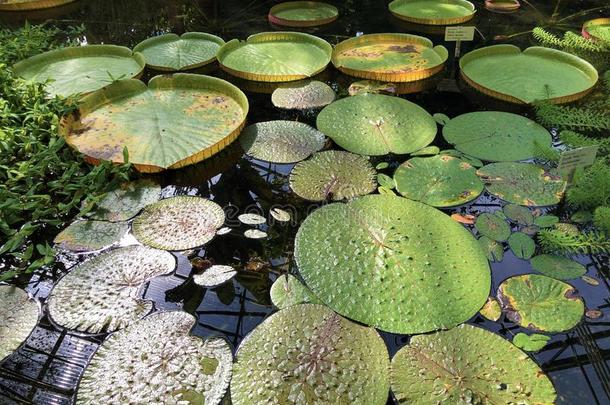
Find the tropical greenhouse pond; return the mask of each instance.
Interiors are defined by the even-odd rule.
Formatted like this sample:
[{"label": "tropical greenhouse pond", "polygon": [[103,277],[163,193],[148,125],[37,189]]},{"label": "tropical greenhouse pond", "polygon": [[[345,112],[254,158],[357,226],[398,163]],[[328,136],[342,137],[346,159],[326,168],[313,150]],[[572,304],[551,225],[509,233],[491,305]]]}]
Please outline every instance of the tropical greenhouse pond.
[{"label": "tropical greenhouse pond", "polygon": [[610,46],[610,5],[605,0],[357,0],[310,2],[250,0],[0,0],[0,405],[8,404],[533,404],[610,404]]}]

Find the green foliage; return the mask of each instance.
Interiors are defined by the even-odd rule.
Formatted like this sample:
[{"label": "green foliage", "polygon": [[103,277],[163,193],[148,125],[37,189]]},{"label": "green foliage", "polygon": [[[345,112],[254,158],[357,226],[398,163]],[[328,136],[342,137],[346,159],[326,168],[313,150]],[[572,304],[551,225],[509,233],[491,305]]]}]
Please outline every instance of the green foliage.
[{"label": "green foliage", "polygon": [[534,157],[541,160],[554,163],[558,162],[560,158],[560,152],[551,146],[543,144],[537,141],[534,141]]},{"label": "green foliage", "polygon": [[539,101],[534,104],[534,106],[538,120],[542,124],[548,126],[553,126],[562,129],[582,130],[601,131],[610,129],[610,113],[608,107],[608,103],[603,104],[599,103],[588,104],[584,106],[576,107],[559,105],[553,104],[547,101]]},{"label": "green foliage", "polygon": [[610,235],[610,206],[600,206],[595,209],[594,216],[594,223],[597,228],[604,231],[608,235]]},{"label": "green foliage", "polygon": [[537,235],[539,244],[544,252],[568,255],[575,254],[597,254],[610,252],[610,240],[604,234],[595,231],[583,232],[575,232],[568,229],[554,228],[552,229],[543,229]]},{"label": "green foliage", "polygon": [[534,39],[543,46],[557,49],[574,54],[588,61],[602,71],[608,69],[610,64],[608,58],[608,54],[610,51],[610,44],[600,41],[592,41],[587,39],[576,33],[570,31],[564,32],[562,36],[555,35],[541,27],[535,27],[532,32]]},{"label": "green foliage", "polygon": [[610,155],[610,138],[605,138],[601,139],[588,136],[584,135],[580,133],[568,130],[565,130],[560,132],[559,136],[561,141],[566,145],[573,148],[577,148],[598,145],[598,157],[605,157]]},{"label": "green foliage", "polygon": [[570,205],[576,208],[583,209],[593,209],[599,206],[610,205],[610,166],[602,160],[597,160],[593,165],[576,171],[573,185],[567,189],[567,200]]}]

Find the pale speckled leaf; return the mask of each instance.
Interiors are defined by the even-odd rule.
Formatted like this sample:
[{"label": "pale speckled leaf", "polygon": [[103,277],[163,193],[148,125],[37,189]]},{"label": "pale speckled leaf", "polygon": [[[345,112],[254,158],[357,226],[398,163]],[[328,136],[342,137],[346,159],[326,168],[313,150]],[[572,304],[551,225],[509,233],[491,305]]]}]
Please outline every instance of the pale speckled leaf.
[{"label": "pale speckled leaf", "polygon": [[483,307],[479,312],[482,316],[492,321],[498,321],[502,313],[501,308],[499,302],[495,298],[489,297],[486,303]]},{"label": "pale speckled leaf", "polygon": [[232,279],[237,275],[237,271],[233,267],[225,265],[213,265],[203,272],[204,273],[194,275],[193,280],[196,284],[208,288],[212,288],[220,285]]},{"label": "pale speckled leaf", "polygon": [[534,223],[534,219],[533,215],[530,210],[526,207],[514,204],[509,204],[503,207],[503,211],[507,218],[521,225],[531,225]]},{"label": "pale speckled leaf", "polygon": [[383,341],[374,329],[348,321],[324,306],[311,303],[291,306],[276,313],[257,326],[242,342],[237,352],[231,387],[231,398],[234,405],[263,404],[283,405],[288,403],[303,404],[355,404],[382,405],[386,403],[389,387],[388,375],[389,363],[388,353]]},{"label": "pale speckled leaf", "polygon": [[87,215],[93,219],[117,222],[129,220],[141,211],[146,205],[151,204],[159,200],[161,193],[161,188],[157,183],[150,180],[139,180],[139,181],[124,183],[118,188],[107,193],[100,202],[96,205],[95,210]]},{"label": "pale speckled leaf", "polygon": [[508,244],[512,252],[519,258],[527,260],[531,258],[535,251],[535,243],[533,239],[529,236],[522,232],[514,232],[509,236],[508,240]]},{"label": "pale speckled leaf", "polygon": [[36,302],[30,298],[28,294],[23,290],[13,286],[5,285],[0,285],[0,361],[17,349],[27,338],[38,322],[39,308]]},{"label": "pale speckled leaf", "polygon": [[244,230],[244,235],[246,238],[253,239],[263,239],[268,237],[268,235],[266,232],[256,229],[249,229],[245,231]]},{"label": "pale speckled leaf", "polygon": [[285,109],[301,109],[317,108],[325,106],[331,103],[335,100],[336,95],[333,89],[325,83],[313,80],[315,81],[302,81],[295,83],[289,83],[283,84],[272,93],[271,99],[274,106]]},{"label": "pale speckled leaf", "polygon": [[492,262],[502,262],[504,255],[504,247],[502,243],[494,240],[486,236],[481,236],[478,240],[489,261]]},{"label": "pale speckled leaf", "polygon": [[230,345],[222,338],[211,338],[204,340],[188,333],[195,324],[195,318],[188,313],[176,311],[155,313],[124,329],[111,335],[96,352],[87,368],[79,385],[76,404],[81,405],[93,405],[114,403],[127,404],[166,404],[177,405],[190,398],[205,398],[205,405],[215,405],[220,404],[229,386],[232,372],[232,355]]},{"label": "pale speckled leaf", "polygon": [[530,262],[533,269],[547,276],[562,280],[574,279],[583,276],[586,272],[585,266],[573,260],[566,257],[546,254],[542,254],[532,258]]},{"label": "pale speckled leaf", "polygon": [[299,280],[295,276],[288,274],[280,276],[276,279],[271,287],[270,294],[272,303],[280,309],[303,303],[308,303],[321,304],[321,301]]},{"label": "pale speckled leaf", "polygon": [[537,352],[544,348],[550,339],[550,336],[543,335],[539,334],[534,334],[528,335],[524,333],[520,332],[513,337],[512,343],[516,346],[520,348],[525,351],[532,352]]},{"label": "pale speckled leaf", "polygon": [[291,219],[291,215],[288,211],[280,209],[281,208],[272,208],[269,213],[271,217],[275,220],[279,222],[289,222]]},{"label": "pale speckled leaf", "polygon": [[129,227],[127,223],[86,220],[79,220],[72,223],[55,237],[53,241],[59,248],[76,252],[81,252],[98,250],[111,245],[119,241],[127,232]]},{"label": "pale speckled leaf", "polygon": [[241,214],[238,216],[238,220],[242,223],[248,225],[257,225],[266,223],[266,218],[260,215],[252,213],[247,213],[245,214]]},{"label": "pale speckled leaf", "polygon": [[506,241],[510,235],[510,227],[504,220],[493,214],[489,213],[483,213],[478,216],[475,225],[476,229],[480,234],[498,242]]}]

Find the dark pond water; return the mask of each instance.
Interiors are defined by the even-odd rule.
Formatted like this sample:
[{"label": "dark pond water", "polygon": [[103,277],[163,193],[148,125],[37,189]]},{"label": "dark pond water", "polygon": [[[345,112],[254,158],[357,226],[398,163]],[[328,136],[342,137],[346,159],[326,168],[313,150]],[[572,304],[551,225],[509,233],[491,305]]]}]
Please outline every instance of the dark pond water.
[{"label": "dark pond water", "polygon": [[[244,336],[276,309],[270,303],[269,288],[279,273],[295,270],[292,256],[294,236],[299,224],[315,206],[290,193],[286,180],[292,165],[276,165],[244,158],[239,146],[233,146],[209,161],[157,177],[164,187],[164,195],[200,195],[214,200],[227,208],[231,227],[238,229],[237,213],[252,212],[267,213],[272,206],[288,207],[294,214],[293,224],[265,228],[270,237],[262,242],[245,239],[238,230],[218,238],[195,254],[220,264],[230,264],[239,269],[238,278],[216,289],[204,289],[188,281],[191,270],[188,260],[181,256],[175,274],[154,279],[142,292],[145,297],[154,301],[156,309],[182,309],[195,315],[199,321],[192,333],[201,336],[224,334],[236,348]],[[148,37],[168,32],[201,31],[213,33],[226,39],[244,38],[253,33],[279,29],[268,24],[266,14],[274,1],[204,0],[128,0],[82,0],[62,8],[28,15],[31,21],[51,20],[60,25],[86,24],[82,43],[110,43],[131,46]],[[571,281],[584,297],[587,308],[599,308],[605,315],[596,320],[586,320],[568,333],[557,334],[543,351],[532,356],[550,376],[556,386],[561,404],[610,404],[610,314],[608,257],[583,257],[579,258],[587,267],[588,275],[601,281],[597,287],[579,280]],[[104,336],[76,335],[53,325],[45,315],[24,346],[0,365],[0,404],[71,404],[81,373]],[[333,44],[358,33],[393,32],[419,33],[445,45],[453,55],[454,43],[444,43],[442,34],[402,23],[387,12],[387,1],[375,0],[329,1],[339,8],[342,17],[335,23],[306,31],[322,37]],[[455,80],[454,60],[443,74],[446,80],[437,87],[403,97],[420,105],[431,113],[442,112],[452,117],[470,111],[497,109],[531,115],[530,111],[502,104],[477,95]],[[485,11],[480,0],[475,2],[479,11],[473,22],[479,30],[474,42],[462,45],[463,52],[485,43],[492,44],[494,36],[515,34],[549,22],[556,6],[555,1],[532,1],[537,10],[527,6],[513,14],[496,14]],[[269,94],[251,92],[252,87],[237,83],[246,91],[251,105],[249,123],[277,119],[297,120],[314,125],[317,111],[287,112],[273,108]],[[63,257],[63,264],[36,275],[23,285],[43,302],[55,282],[80,258]],[[492,265],[494,292],[500,282],[511,275],[531,272],[531,266],[508,251],[503,261]],[[498,200],[485,194],[473,203],[447,212],[477,213],[497,210],[503,204]],[[564,1],[556,9],[557,20],[581,10],[608,5],[607,1]],[[477,315],[469,321],[510,338],[522,329],[507,321],[490,322]],[[345,94],[348,85],[354,80],[330,68],[320,76],[341,94]],[[409,336],[382,333],[392,355],[408,342]],[[577,31],[584,20],[602,16],[602,12],[595,11],[566,21],[564,25]],[[3,25],[18,26],[24,22],[24,14],[0,14]],[[523,46],[532,43],[530,35],[514,37],[510,42]],[[402,162],[403,156],[383,157],[394,166]],[[553,213],[566,217],[558,207]],[[213,75],[225,77],[220,71],[212,71]],[[392,166],[384,172],[391,174]]]}]

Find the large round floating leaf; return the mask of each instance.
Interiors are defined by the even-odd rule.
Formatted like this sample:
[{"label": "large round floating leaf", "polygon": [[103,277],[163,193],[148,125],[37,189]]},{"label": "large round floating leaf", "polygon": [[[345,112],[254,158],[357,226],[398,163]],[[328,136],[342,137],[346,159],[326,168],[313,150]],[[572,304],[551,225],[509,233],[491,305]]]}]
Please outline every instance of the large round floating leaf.
[{"label": "large round floating leaf", "polygon": [[479,91],[490,96],[513,103],[528,104],[538,100],[549,100],[553,102],[562,103],[573,101],[583,97],[591,90],[598,80],[598,72],[590,63],[574,55],[554,49],[535,46],[526,49],[522,52],[517,46],[506,44],[500,44],[477,49],[466,54],[460,58],[460,72],[465,81]]},{"label": "large round floating leaf", "polygon": [[338,70],[355,77],[394,82],[408,82],[421,80],[432,76],[442,70],[449,54],[443,46],[433,46],[433,42],[424,37],[407,34],[367,34],[345,40],[337,45],[333,52],[332,63]]},{"label": "large round floating leaf", "polygon": [[0,360],[1,360],[18,348],[21,344],[27,338],[38,322],[39,309],[37,303],[29,297],[25,291],[16,287],[7,285],[0,285]]},{"label": "large round floating leaf", "polygon": [[4,0],[0,2],[0,11],[18,11],[39,10],[57,7],[71,3],[77,0]]},{"label": "large round floating leaf", "polygon": [[15,74],[25,79],[41,83],[47,83],[46,90],[50,96],[67,96],[78,93],[89,93],[107,86],[118,79],[133,78],[141,74],[145,65],[144,57],[138,53],[134,53],[128,48],[112,45],[90,45],[77,47],[68,47],[43,53],[14,64],[13,70]]},{"label": "large round floating leaf", "polygon": [[530,262],[533,269],[547,276],[562,280],[574,279],[585,275],[587,269],[583,265],[571,259],[562,256],[543,254],[532,258]]},{"label": "large round floating leaf", "polygon": [[94,211],[89,214],[89,217],[99,220],[103,220],[116,222],[129,220],[141,211],[147,205],[156,202],[161,197],[161,187],[155,182],[148,180],[139,180],[139,181],[123,183],[117,188],[108,192],[100,202],[96,204]]},{"label": "large round floating leaf", "polygon": [[464,0],[394,0],[389,5],[389,9],[392,14],[398,18],[407,21],[418,24],[435,25],[445,25],[462,23],[472,19],[476,11],[475,7],[471,2]]},{"label": "large round floating leaf", "polygon": [[500,162],[487,165],[479,169],[477,173],[482,179],[488,192],[503,200],[519,205],[530,206],[545,206],[557,204],[561,201],[566,183],[559,177],[549,173],[543,168],[534,164],[507,162]]},{"label": "large round floating leaf", "polygon": [[142,246],[130,246],[103,253],[79,265],[59,281],[53,289],[48,300],[48,307],[51,318],[60,325],[67,328],[90,333],[108,332],[123,328],[148,314],[152,309],[152,302],[137,298],[140,286],[155,276],[169,273],[174,270],[176,263],[174,256],[166,252]]},{"label": "large round floating leaf", "polygon": [[86,405],[113,403],[130,404],[155,403],[160,404],[220,404],[228,388],[232,372],[232,354],[228,343],[222,338],[211,338],[204,340],[188,333],[195,324],[195,318],[188,313],[176,311],[155,313],[121,331],[112,334],[97,351],[86,369],[78,389],[76,403]]},{"label": "large round floating leaf", "polygon": [[489,161],[516,161],[534,158],[537,144],[543,147],[551,147],[551,135],[546,129],[528,118],[515,114],[493,111],[483,111],[464,114],[451,119],[443,128],[442,133],[446,141],[454,145],[457,150],[474,157]]},{"label": "large round floating leaf", "polygon": [[274,106],[285,109],[301,109],[317,108],[325,106],[331,103],[335,100],[336,95],[333,89],[323,82],[313,80],[304,82],[288,83],[279,87],[273,91],[271,99]]},{"label": "large round floating leaf", "polygon": [[294,121],[276,120],[272,121],[261,122],[246,127],[239,139],[240,142],[246,154],[256,159],[276,163],[292,163],[300,161],[324,147],[325,139],[324,134],[309,125]]},{"label": "large round floating leaf", "polygon": [[288,274],[280,276],[276,279],[271,287],[270,292],[271,300],[274,305],[280,309],[299,304],[306,303],[312,303],[317,304],[322,302],[300,281],[295,276]]},{"label": "large round floating leaf", "polygon": [[98,250],[111,245],[119,241],[128,231],[128,223],[85,220],[79,220],[72,223],[55,237],[53,242],[58,245],[59,248],[77,252],[91,251]]},{"label": "large round floating leaf", "polygon": [[483,213],[478,216],[475,225],[475,227],[480,234],[493,240],[499,242],[505,241],[509,238],[511,231],[510,226],[501,218],[496,215],[489,213]]},{"label": "large round floating leaf", "polygon": [[194,69],[210,63],[214,61],[217,52],[224,43],[222,39],[214,35],[200,32],[188,32],[179,36],[173,33],[161,35],[147,39],[141,42],[134,47],[134,52],[139,52],[144,56],[147,66],[160,71],[176,71]]},{"label": "large round floating leaf", "polygon": [[356,324],[343,318],[323,305],[303,304],[289,307],[274,314],[262,323],[244,339],[237,352],[231,384],[231,400],[236,405],[269,403],[274,404],[298,403],[303,404],[352,404],[382,405],[386,403],[389,388],[388,375],[389,362],[388,353],[383,341],[374,329]]},{"label": "large round floating leaf", "polygon": [[375,94],[364,94],[338,100],[323,109],[317,118],[317,128],[330,137],[341,147],[351,152],[366,155],[384,155],[389,153],[404,154],[416,151],[430,144],[434,139],[437,129],[436,123],[429,113],[419,106],[406,100],[397,97]]},{"label": "large round floating leaf", "polygon": [[331,45],[322,39],[308,34],[295,32],[264,32],[249,36],[246,41],[232,40],[226,43],[217,53],[217,57],[222,69],[233,75],[243,79],[268,82],[280,82],[304,79],[315,75],[324,70],[330,61],[332,50]]},{"label": "large round floating leaf", "polygon": [[513,253],[519,258],[527,260],[531,258],[535,251],[535,243],[533,239],[525,233],[521,232],[513,232],[509,237],[507,241],[510,248]]},{"label": "large round floating leaf", "polygon": [[406,403],[415,405],[446,404],[525,404],[551,405],[555,403],[556,394],[552,383],[539,367],[528,356],[502,337],[478,327],[464,324],[450,330],[426,335],[414,336],[408,345],[399,350],[392,360],[390,375],[391,387],[399,403]]},{"label": "large round floating leaf", "polygon": [[146,207],[141,215],[137,217],[132,226],[132,231],[135,237],[142,243],[159,249],[170,250],[184,250],[201,246],[212,240],[218,230],[224,224],[225,216],[223,209],[218,204],[204,198],[189,196],[180,196],[162,200]]},{"label": "large round floating leaf", "polygon": [[269,21],[274,24],[292,27],[309,27],[327,24],[336,20],[339,14],[338,9],[332,5],[323,2],[307,1],[292,1],[278,4],[272,7],[269,12],[268,17]]},{"label": "large round floating leaf", "polygon": [[482,193],[484,186],[476,174],[476,170],[469,164],[459,159],[446,155],[439,155],[431,157],[423,158],[415,157],[400,165],[394,174],[394,178],[398,192],[407,198],[425,203],[435,207],[451,207],[467,203],[475,199]]},{"label": "large round floating leaf", "polygon": [[84,98],[77,113],[63,119],[60,131],[70,145],[86,155],[93,162],[108,160],[118,163],[124,162],[124,148],[128,151],[129,162],[134,164],[138,170],[145,172],[156,172],[171,168],[180,168],[210,157],[229,145],[239,135],[249,109],[247,98],[238,88],[223,80],[214,77],[190,74],[177,74],[170,76],[157,76],[149,81],[148,86],[137,80],[121,80]]},{"label": "large round floating leaf", "polygon": [[369,161],[364,157],[347,152],[331,150],[316,153],[308,160],[299,163],[295,166],[290,174],[290,187],[296,194],[305,199],[313,201],[336,200],[347,199],[370,193],[376,189],[375,171]]},{"label": "large round floating leaf", "polygon": [[498,289],[498,298],[504,311],[509,319],[523,327],[538,331],[549,332],[560,332],[571,329],[579,323],[584,313],[584,303],[577,295],[576,290],[571,285],[543,275],[527,274],[508,278],[501,283]]},{"label": "large round floating leaf", "polygon": [[400,197],[385,195],[371,195],[357,198],[347,204],[339,203],[329,204],[315,211],[305,219],[297,234],[295,242],[295,258],[301,275],[312,292],[334,310],[345,316],[386,331],[398,333],[421,333],[442,328],[449,328],[467,320],[483,306],[490,291],[490,273],[487,258],[468,230],[445,214],[430,206]]}]

